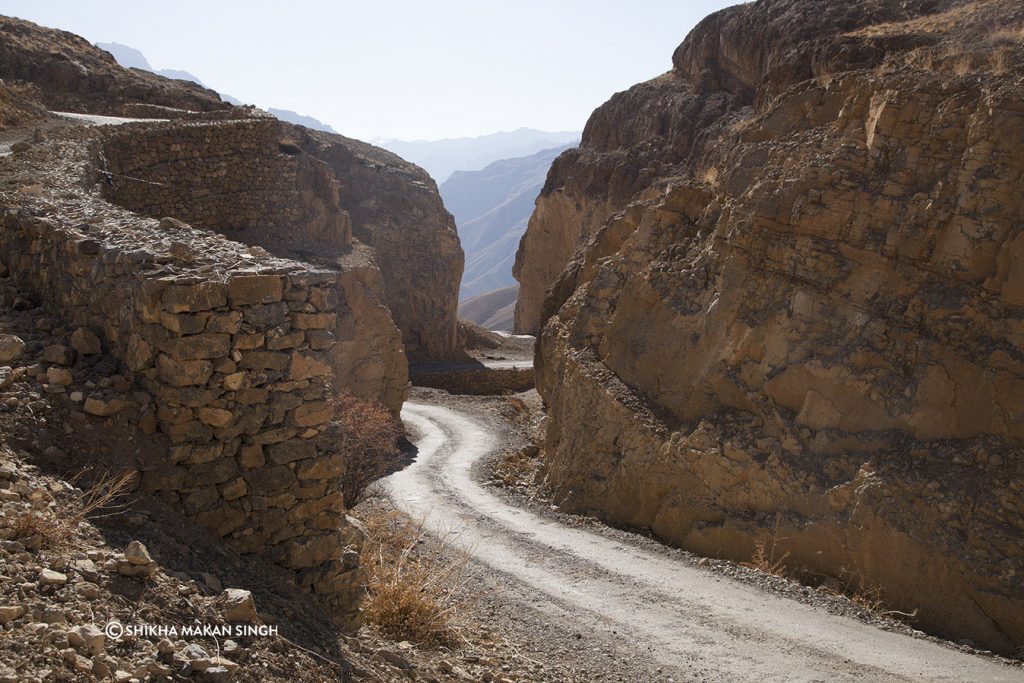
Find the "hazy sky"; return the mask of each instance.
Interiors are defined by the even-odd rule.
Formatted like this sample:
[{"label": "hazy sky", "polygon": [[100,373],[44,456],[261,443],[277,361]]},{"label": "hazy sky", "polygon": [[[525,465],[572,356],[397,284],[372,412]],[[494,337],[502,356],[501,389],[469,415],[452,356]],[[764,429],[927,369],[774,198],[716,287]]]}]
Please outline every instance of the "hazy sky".
[{"label": "hazy sky", "polygon": [[525,126],[550,130],[580,130],[592,110],[615,92],[669,70],[672,51],[702,17],[737,0],[461,0],[351,2],[190,0],[167,2],[104,0],[0,0],[0,12],[78,33],[93,42],[118,42],[140,49],[155,68],[183,69],[213,88],[259,106],[290,109],[319,118],[344,134],[360,138],[430,139],[478,135]]}]

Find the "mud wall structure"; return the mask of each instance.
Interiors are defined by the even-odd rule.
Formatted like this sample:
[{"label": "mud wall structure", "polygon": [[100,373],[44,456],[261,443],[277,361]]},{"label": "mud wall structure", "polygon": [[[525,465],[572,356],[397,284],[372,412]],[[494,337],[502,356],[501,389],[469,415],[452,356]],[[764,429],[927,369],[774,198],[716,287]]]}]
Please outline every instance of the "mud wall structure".
[{"label": "mud wall structure", "polygon": [[[344,626],[357,623],[360,576],[354,551],[360,535],[347,520],[337,478],[344,471],[346,454],[336,450],[329,435],[334,392],[349,391],[399,405],[406,389],[400,335],[377,296],[380,277],[365,254],[353,252],[331,269],[280,258],[173,219],[147,219],[104,201],[94,181],[102,149],[109,153],[124,139],[135,139],[135,149],[146,150],[157,136],[176,141],[175,151],[203,163],[181,140],[211,141],[211,150],[225,149],[248,131],[265,132],[262,121],[252,125],[122,131],[104,140],[95,132],[80,140],[54,140],[31,151],[23,161],[42,182],[22,189],[13,203],[7,192],[0,225],[0,258],[18,283],[36,289],[44,306],[71,323],[91,327],[149,397],[149,421],[161,456],[140,463],[142,489],[159,494],[239,552],[257,554],[297,572],[299,583],[318,597]],[[133,407],[99,395],[86,397],[86,412],[108,420]],[[220,191],[198,201],[196,212],[227,206],[229,193]],[[259,173],[288,175],[295,162],[276,160]],[[388,348],[402,361],[389,368],[379,368]],[[281,198],[296,191],[286,183],[278,185]],[[263,150],[250,146],[258,168]],[[177,179],[168,171],[161,182],[172,183]]]}]

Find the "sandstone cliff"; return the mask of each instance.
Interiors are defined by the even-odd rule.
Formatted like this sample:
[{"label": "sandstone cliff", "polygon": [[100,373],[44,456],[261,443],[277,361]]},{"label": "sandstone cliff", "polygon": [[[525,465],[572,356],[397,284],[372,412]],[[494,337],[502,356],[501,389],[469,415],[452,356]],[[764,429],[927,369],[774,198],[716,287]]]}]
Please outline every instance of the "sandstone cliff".
[{"label": "sandstone cliff", "polygon": [[563,154],[553,167],[517,257],[519,332],[540,329],[536,379],[549,411],[544,448],[548,478],[565,508],[594,512],[702,553],[747,561],[759,542],[770,544],[810,581],[830,576],[858,590],[878,588],[889,606],[917,614],[916,625],[954,638],[968,637],[1007,652],[1024,645],[1024,457],[1024,240],[1019,185],[1024,159],[1016,151],[1024,138],[1024,9],[1013,1],[917,0],[902,3],[765,0],[717,13],[700,24],[675,53],[672,72],[615,96],[591,116],[580,148]]}]

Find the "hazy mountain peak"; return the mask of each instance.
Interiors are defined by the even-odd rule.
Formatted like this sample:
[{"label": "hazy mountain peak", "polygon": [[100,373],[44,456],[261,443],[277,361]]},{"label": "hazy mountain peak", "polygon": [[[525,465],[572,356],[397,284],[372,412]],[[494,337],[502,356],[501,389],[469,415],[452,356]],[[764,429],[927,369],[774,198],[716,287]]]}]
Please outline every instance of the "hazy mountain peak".
[{"label": "hazy mountain peak", "polygon": [[444,182],[456,171],[477,171],[498,160],[528,156],[540,151],[568,144],[576,144],[580,137],[580,131],[546,131],[523,127],[512,131],[501,131],[481,136],[452,138],[428,141],[424,140],[407,141],[394,139],[375,139],[373,143],[391,151],[425,169],[439,184]]},{"label": "hazy mountain peak", "polygon": [[[204,83],[196,76],[186,71],[174,69],[154,69],[145,56],[140,50],[117,42],[99,42],[95,46],[110,53],[119,64],[127,68],[136,68],[152,72],[168,78],[191,81],[206,87]],[[289,109],[267,108],[268,112],[280,120],[304,126],[311,129],[332,133],[338,133],[332,127],[313,117],[300,114]],[[224,93],[220,93],[223,100],[233,105],[238,106],[244,105],[242,101]]]}]

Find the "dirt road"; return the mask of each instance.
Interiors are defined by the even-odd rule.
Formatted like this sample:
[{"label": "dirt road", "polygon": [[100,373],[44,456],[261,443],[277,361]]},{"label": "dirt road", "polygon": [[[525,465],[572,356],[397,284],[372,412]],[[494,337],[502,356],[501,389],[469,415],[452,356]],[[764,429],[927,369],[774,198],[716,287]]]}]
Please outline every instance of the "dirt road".
[{"label": "dirt road", "polygon": [[1024,681],[1022,671],[922,640],[883,631],[853,619],[837,616],[656,554],[552,521],[504,502],[479,485],[472,476],[473,465],[498,445],[498,435],[480,420],[453,409],[407,401],[401,416],[416,436],[416,463],[385,480],[397,505],[411,515],[424,518],[429,528],[470,550],[475,558],[528,589],[517,593],[534,594],[556,607],[567,629],[585,633],[611,634],[643,656],[653,658],[673,680],[770,681],[906,680],[918,681]]}]

